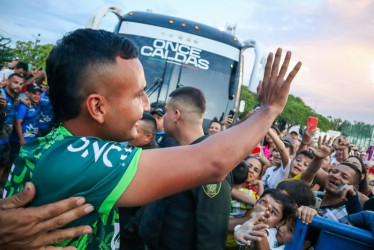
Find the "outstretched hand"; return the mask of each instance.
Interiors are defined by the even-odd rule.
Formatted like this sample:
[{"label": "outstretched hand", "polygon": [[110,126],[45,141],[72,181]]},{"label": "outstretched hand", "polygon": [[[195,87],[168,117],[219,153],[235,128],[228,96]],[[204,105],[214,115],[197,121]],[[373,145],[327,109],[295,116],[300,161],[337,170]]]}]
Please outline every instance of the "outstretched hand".
[{"label": "outstretched hand", "polygon": [[330,147],[332,140],[330,137],[328,141],[326,141],[326,134],[323,138],[323,140],[321,140],[321,136],[319,136],[318,143],[318,147],[317,149],[313,148],[309,148],[311,149],[315,157],[317,157],[321,159],[323,159],[333,153],[335,149],[335,146]]},{"label": "outstretched hand", "polygon": [[47,245],[55,244],[60,242],[86,234],[91,233],[92,229],[88,226],[80,226],[61,230],[59,228],[93,211],[93,207],[88,204],[84,204],[86,200],[82,197],[74,197],[61,201],[52,204],[48,204],[40,207],[34,207],[22,208],[34,198],[35,194],[35,186],[31,183],[27,183],[25,189],[13,196],[4,199],[0,199],[0,249],[33,249],[41,247],[48,249],[75,249],[70,247],[62,248],[55,248]]},{"label": "outstretched hand", "polygon": [[298,62],[290,73],[286,77],[286,75],[291,58],[291,52],[289,51],[287,52],[283,63],[280,68],[280,62],[282,53],[282,49],[278,48],[275,55],[275,59],[273,61],[273,53],[269,53],[269,54],[265,68],[265,72],[263,81],[259,84],[257,89],[258,95],[258,99],[261,107],[268,107],[273,108],[278,115],[281,114],[287,101],[291,83],[294,78],[299,70],[301,66],[301,62]]},{"label": "outstretched hand", "polygon": [[335,148],[336,149],[345,149],[349,147],[349,143],[344,136],[340,136],[338,137],[334,140],[333,145]]},{"label": "outstretched hand", "polygon": [[309,145],[313,144],[313,138],[315,135],[317,131],[317,129],[309,130],[309,127],[306,127],[304,130],[304,135],[302,141],[302,143],[309,146]]},{"label": "outstretched hand", "polygon": [[297,210],[297,216],[300,220],[301,218],[302,223],[308,224],[311,223],[314,217],[317,213],[318,212],[314,209],[306,206],[300,206]]}]

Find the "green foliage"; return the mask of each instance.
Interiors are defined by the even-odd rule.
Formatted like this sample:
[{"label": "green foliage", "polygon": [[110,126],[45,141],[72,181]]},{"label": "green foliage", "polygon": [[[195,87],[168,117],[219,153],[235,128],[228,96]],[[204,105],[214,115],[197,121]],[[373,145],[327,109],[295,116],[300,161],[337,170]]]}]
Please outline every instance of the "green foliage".
[{"label": "green foliage", "polygon": [[[277,117],[275,121],[280,130],[285,130],[289,131],[290,128],[295,125],[300,125],[301,127],[305,127],[307,122],[308,116],[314,116],[318,118],[318,128],[325,132],[329,130],[335,130],[347,133],[348,134],[354,131],[358,130],[362,133],[370,133],[372,127],[373,126],[358,122],[354,124],[355,129],[353,129],[352,125],[349,121],[331,117],[332,116],[325,117],[322,115],[315,113],[312,108],[305,104],[303,100],[299,97],[296,97],[290,94],[286,105],[281,115]],[[244,85],[241,92],[241,100],[245,100],[245,108],[244,112],[239,114],[239,118],[246,114],[253,109],[256,104],[258,104],[257,98],[255,94],[248,92],[247,88]]]},{"label": "green foliage", "polygon": [[297,125],[305,126],[306,124],[307,118],[310,113],[311,113],[311,109],[309,106],[305,105],[302,99],[298,97],[292,96],[294,95],[289,95],[287,103],[282,113],[276,120],[277,123],[280,130],[286,130],[288,131],[292,126]]},{"label": "green foliage", "polygon": [[40,45],[36,43],[31,41],[25,42],[21,41],[17,41],[16,46],[14,50],[15,55],[20,59],[18,60],[28,63],[30,63],[38,68],[43,67],[44,70],[45,68],[45,63],[48,56],[53,47],[53,45],[52,44]]},{"label": "green foliage", "polygon": [[330,121],[325,117],[319,114],[316,114],[313,116],[318,117],[318,128],[323,131],[325,132],[331,129]]},{"label": "green foliage", "polygon": [[5,36],[0,35],[0,61],[1,63],[8,62],[12,61],[15,56],[13,51],[10,47],[9,44],[11,43],[11,39],[9,38],[3,37]]},{"label": "green foliage", "polygon": [[256,104],[258,104],[257,97],[256,95],[248,91],[247,87],[243,85],[241,91],[241,100],[244,100],[245,102],[245,107],[244,112],[238,114],[240,115],[237,116],[241,117],[246,114],[251,110],[253,109]]}]

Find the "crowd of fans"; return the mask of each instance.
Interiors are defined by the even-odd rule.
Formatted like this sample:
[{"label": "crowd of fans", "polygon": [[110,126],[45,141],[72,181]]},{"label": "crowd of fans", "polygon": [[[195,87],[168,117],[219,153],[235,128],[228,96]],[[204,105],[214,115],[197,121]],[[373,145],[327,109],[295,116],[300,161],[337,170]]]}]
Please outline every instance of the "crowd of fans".
[{"label": "crowd of fans", "polygon": [[[354,225],[373,231],[374,219],[374,206],[374,161],[367,159],[367,153],[363,150],[348,142],[345,136],[316,138],[316,129],[306,128],[302,131],[281,132],[275,124],[270,128],[258,150],[250,155],[233,170],[233,184],[229,232],[225,249],[245,249],[247,236],[238,241],[233,236],[234,229],[238,230],[242,223],[252,224],[251,228],[252,232],[261,231],[266,226],[268,243],[259,240],[261,235],[253,233],[252,245],[256,245],[257,249],[282,249],[287,241],[291,241],[297,217],[302,218],[303,222],[310,223],[314,215],[321,216],[341,223]],[[291,199],[291,203],[296,205],[295,209],[279,216],[279,220],[275,225],[267,222],[260,227],[261,219],[256,219],[258,212],[252,206],[258,206],[261,195],[268,190],[283,189],[289,185],[290,189],[285,189]],[[207,132],[212,135],[224,130],[226,123],[213,120]],[[315,238],[309,235],[304,243],[303,250],[315,244]],[[353,214],[361,216],[361,222],[351,220]],[[277,230],[287,232],[280,235],[277,235]],[[286,206],[279,199],[278,205]],[[245,118],[251,115],[255,111],[251,111]],[[233,126],[230,122],[229,127]]]},{"label": "crowd of fans", "polygon": [[49,98],[48,86],[45,80],[45,73],[42,69],[36,70],[34,65],[28,71],[28,64],[14,59],[7,67],[2,66],[0,73],[1,85],[0,92],[0,111],[1,115],[0,134],[0,180],[4,172],[8,172],[12,164],[19,152],[21,146],[37,137],[43,136],[49,133],[52,129],[52,125],[53,113],[51,104]]},{"label": "crowd of fans", "polygon": [[[253,246],[257,249],[283,249],[286,243],[292,240],[296,220],[300,218],[304,223],[310,223],[314,216],[320,216],[341,223],[363,227],[361,221],[350,215],[363,215],[359,218],[370,218],[365,229],[373,228],[374,194],[374,168],[372,162],[366,159],[366,155],[348,142],[344,136],[333,138],[315,138],[316,130],[304,129],[302,135],[295,131],[289,132],[280,131],[274,123],[254,150],[229,173],[221,182],[195,187],[141,206],[123,207],[119,209],[121,249],[249,249]],[[0,177],[9,170],[23,145],[39,137],[44,137],[59,126],[54,122],[46,76],[42,70],[28,69],[23,62],[15,61],[0,71],[2,82],[0,101],[1,114],[0,153]],[[145,151],[161,148],[179,147],[196,144],[236,129],[243,121],[233,122],[233,117],[229,116],[222,122],[213,120],[206,132],[202,127],[205,108],[205,98],[199,89],[183,87],[173,91],[165,107],[156,107],[144,113],[142,117],[137,123],[137,136],[125,142],[120,142],[131,149],[141,148]],[[311,235],[304,243],[305,250],[317,242]],[[251,111],[244,119],[254,115],[256,111]],[[145,187],[138,192],[147,192]],[[12,180],[6,186],[11,188]],[[100,154],[99,146],[95,146]]]}]

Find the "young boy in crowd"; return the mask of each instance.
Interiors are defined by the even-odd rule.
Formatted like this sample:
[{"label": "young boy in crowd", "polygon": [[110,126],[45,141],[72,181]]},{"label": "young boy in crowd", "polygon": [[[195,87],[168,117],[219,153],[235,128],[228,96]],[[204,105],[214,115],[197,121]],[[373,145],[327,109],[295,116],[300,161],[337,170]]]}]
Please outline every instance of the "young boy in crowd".
[{"label": "young boy in crowd", "polygon": [[276,165],[268,168],[265,173],[261,179],[265,186],[265,189],[275,188],[276,186],[281,180],[289,175],[290,165],[291,160],[289,156],[293,154],[293,149],[291,143],[284,143],[274,131],[271,128],[268,133],[274,142],[276,146],[272,153],[273,160]]},{"label": "young boy in crowd", "polygon": [[[290,214],[295,214],[295,208],[294,204],[292,200],[286,192],[278,189],[270,189],[265,191],[259,200],[256,204],[251,214],[251,219],[246,222],[242,225],[236,225],[234,232],[238,244],[245,244],[249,245],[251,241],[256,241],[261,240],[261,237],[266,237],[266,233],[262,232],[253,232],[256,231],[262,230],[265,228],[274,228],[282,221],[287,219]],[[247,232],[249,230],[254,234],[248,234]],[[260,213],[264,213],[264,216],[259,216]]]},{"label": "young boy in crowd", "polygon": [[[283,249],[286,242],[292,241],[294,227],[298,216],[301,219],[303,223],[310,223],[317,211],[312,208],[315,203],[315,198],[313,193],[303,180],[289,180],[281,183],[281,188],[276,189],[276,195],[272,189],[265,192],[255,207],[250,220],[243,224],[243,228],[236,228],[235,235],[239,243],[250,244],[248,240],[253,241],[256,249]],[[271,212],[271,216],[265,214],[266,219],[260,219],[256,220],[259,212],[265,212],[263,211]],[[280,199],[282,196],[289,200],[284,203],[285,200]],[[269,193],[271,196],[274,200],[269,199]],[[295,192],[295,189],[302,191],[300,192]],[[282,210],[282,214],[279,213],[280,209]],[[274,220],[275,216],[279,220]],[[266,227],[266,233],[263,231]],[[268,240],[264,240],[265,236]],[[294,198],[291,201],[290,197]]]}]

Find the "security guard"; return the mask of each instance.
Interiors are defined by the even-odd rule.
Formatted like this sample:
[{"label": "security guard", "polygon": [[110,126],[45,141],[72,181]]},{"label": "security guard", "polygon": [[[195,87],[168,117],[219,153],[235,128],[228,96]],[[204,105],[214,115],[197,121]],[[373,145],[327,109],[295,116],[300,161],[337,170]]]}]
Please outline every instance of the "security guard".
[{"label": "security guard", "polygon": [[[218,250],[224,248],[227,233],[230,208],[232,183],[231,174],[227,176],[223,182],[206,185],[190,189],[147,205],[139,230],[141,236],[149,249],[175,249],[179,250],[190,249]],[[170,94],[170,98],[166,106],[166,112],[164,118],[164,126],[166,133],[174,137],[180,145],[195,144],[207,138],[204,134],[202,126],[203,116],[205,109],[205,98],[200,90],[192,87],[183,87],[176,90]]]}]

